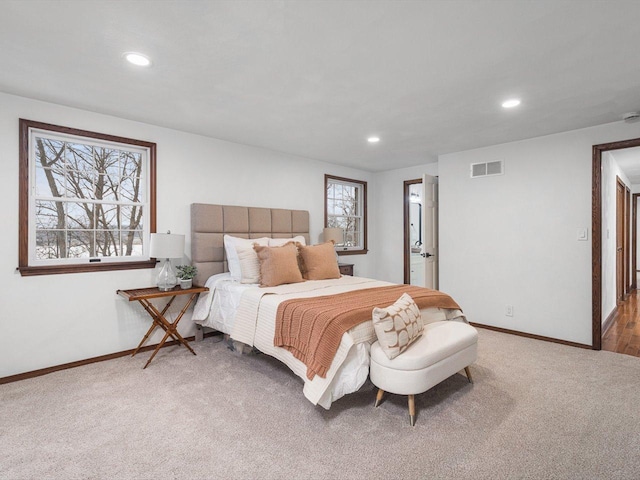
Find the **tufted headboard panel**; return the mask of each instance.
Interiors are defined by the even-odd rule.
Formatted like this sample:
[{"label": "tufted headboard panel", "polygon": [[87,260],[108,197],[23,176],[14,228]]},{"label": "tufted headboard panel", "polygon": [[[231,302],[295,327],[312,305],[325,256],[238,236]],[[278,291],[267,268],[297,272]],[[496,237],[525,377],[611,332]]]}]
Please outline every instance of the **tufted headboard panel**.
[{"label": "tufted headboard panel", "polygon": [[198,274],[194,279],[194,284],[202,286],[211,275],[228,271],[224,248],[223,238],[225,234],[243,238],[257,238],[261,237],[280,238],[287,238],[303,234],[307,243],[310,244],[309,229],[309,211],[220,205],[195,203],[191,205],[191,252],[192,264],[198,268]]}]

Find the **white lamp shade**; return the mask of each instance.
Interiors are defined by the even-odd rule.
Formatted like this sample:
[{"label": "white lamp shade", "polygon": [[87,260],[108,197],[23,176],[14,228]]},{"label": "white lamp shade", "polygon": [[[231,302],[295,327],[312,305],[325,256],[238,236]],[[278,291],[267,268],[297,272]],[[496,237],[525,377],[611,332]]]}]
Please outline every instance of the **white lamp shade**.
[{"label": "white lamp shade", "polygon": [[182,258],[184,253],[185,239],[185,235],[165,233],[152,233],[150,236],[150,257],[157,258]]},{"label": "white lamp shade", "polygon": [[330,228],[328,227],[323,229],[323,236],[325,243],[333,240],[336,245],[344,243],[344,232],[342,228],[338,228],[332,227]]}]

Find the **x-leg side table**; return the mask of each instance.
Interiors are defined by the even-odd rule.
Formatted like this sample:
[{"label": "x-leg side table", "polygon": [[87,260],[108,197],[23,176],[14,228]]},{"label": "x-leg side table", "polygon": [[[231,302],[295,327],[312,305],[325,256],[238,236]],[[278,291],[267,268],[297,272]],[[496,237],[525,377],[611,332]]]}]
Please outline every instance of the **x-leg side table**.
[{"label": "x-leg side table", "polygon": [[[185,339],[178,333],[177,326],[182,317],[199,293],[208,291],[208,288],[195,286],[188,289],[183,289],[178,286],[173,289],[168,291],[161,291],[156,287],[128,290],[118,290],[117,293],[130,301],[138,301],[152,318],[153,322],[149,329],[133,353],[132,357],[136,355],[140,349],[155,329],[159,327],[165,331],[165,335],[157,346],[145,365],[143,369],[149,365],[159,350],[170,337],[186,347],[191,353],[196,354]],[[177,296],[190,294],[189,299],[173,322],[170,322],[166,319],[165,314]],[[160,298],[169,297],[168,301],[161,311],[151,302],[151,299]]]}]

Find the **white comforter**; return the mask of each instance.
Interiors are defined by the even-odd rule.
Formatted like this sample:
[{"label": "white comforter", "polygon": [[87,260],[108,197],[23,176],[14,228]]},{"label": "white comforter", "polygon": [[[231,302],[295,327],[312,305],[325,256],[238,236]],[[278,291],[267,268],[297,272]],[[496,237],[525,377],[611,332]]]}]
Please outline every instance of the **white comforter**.
[{"label": "white comforter", "polygon": [[[267,288],[243,288],[240,301],[229,333],[233,339],[257,348],[264,353],[274,357],[286,364],[294,373],[304,380],[304,394],[313,403],[328,409],[333,401],[348,393],[356,392],[367,379],[369,368],[369,346],[375,339],[375,333],[371,321],[365,322],[353,328],[344,334],[333,362],[325,379],[317,375],[310,381],[306,376],[306,366],[288,351],[273,345],[276,313],[279,304],[283,301],[295,298],[322,296],[369,288],[394,285],[388,282],[358,277],[344,276],[339,279],[331,280],[310,281]],[[426,323],[445,319],[464,318],[459,310],[429,308],[421,311]],[[200,299],[194,313],[194,320],[199,323],[207,324],[203,317],[209,318],[207,304],[215,304],[210,295]]]},{"label": "white comforter", "polygon": [[231,276],[228,272],[211,276],[204,285],[209,288],[209,292],[201,293],[195,306],[192,318],[194,322],[204,327],[208,327],[227,334],[231,333],[237,310],[240,304],[242,295],[247,289],[259,289],[258,285],[242,284],[231,279]]}]

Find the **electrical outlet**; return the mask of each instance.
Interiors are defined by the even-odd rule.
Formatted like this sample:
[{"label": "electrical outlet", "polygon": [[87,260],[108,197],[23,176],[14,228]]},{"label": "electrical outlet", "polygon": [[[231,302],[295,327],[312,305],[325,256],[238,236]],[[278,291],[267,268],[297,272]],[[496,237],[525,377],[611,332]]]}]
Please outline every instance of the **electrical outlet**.
[{"label": "electrical outlet", "polygon": [[505,315],[511,317],[515,316],[514,315],[514,310],[513,305],[507,304],[505,307]]}]

